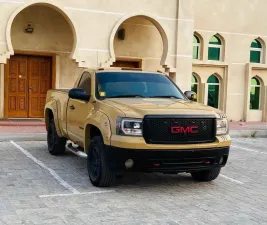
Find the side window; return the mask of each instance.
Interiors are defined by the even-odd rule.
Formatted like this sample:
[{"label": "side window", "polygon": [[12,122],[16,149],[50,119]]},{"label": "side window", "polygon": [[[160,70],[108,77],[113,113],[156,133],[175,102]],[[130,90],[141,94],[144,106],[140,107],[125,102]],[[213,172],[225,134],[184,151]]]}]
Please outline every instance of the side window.
[{"label": "side window", "polygon": [[85,90],[86,94],[91,95],[91,78],[90,73],[86,72],[84,74],[83,72],[82,78],[81,78],[79,83],[78,88],[81,88]]}]

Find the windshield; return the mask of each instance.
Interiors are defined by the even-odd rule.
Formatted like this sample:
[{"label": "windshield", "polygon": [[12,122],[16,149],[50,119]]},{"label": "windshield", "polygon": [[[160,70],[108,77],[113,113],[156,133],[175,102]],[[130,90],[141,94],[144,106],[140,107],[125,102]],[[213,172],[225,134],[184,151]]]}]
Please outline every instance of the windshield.
[{"label": "windshield", "polygon": [[120,72],[100,72],[96,74],[96,98],[118,98],[129,97],[152,98],[168,98],[185,99],[183,95],[179,89],[175,86],[173,82],[164,75],[149,73]]}]

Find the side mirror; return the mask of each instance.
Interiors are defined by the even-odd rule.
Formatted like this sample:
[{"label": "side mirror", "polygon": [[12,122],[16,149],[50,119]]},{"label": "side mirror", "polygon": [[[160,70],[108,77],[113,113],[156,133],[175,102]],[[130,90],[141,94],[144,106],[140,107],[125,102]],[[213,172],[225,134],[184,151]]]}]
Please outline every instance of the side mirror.
[{"label": "side mirror", "polygon": [[191,91],[187,91],[184,93],[187,98],[192,101],[197,101],[197,94],[195,92]]},{"label": "side mirror", "polygon": [[69,97],[69,98],[85,101],[89,101],[90,99],[90,95],[86,94],[84,90],[85,89],[76,88],[74,88],[70,90],[68,95]]}]

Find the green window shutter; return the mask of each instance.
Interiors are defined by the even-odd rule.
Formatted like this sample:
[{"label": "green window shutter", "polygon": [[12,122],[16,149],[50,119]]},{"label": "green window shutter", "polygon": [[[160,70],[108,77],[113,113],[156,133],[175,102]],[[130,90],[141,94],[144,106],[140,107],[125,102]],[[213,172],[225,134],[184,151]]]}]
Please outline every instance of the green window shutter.
[{"label": "green window shutter", "polygon": [[212,37],[211,38],[209,44],[220,45],[222,44],[220,39],[218,37],[214,36]]},{"label": "green window shutter", "polygon": [[255,51],[251,50],[250,53],[250,62],[255,63],[260,63],[261,61],[261,52],[259,51]]},{"label": "green window shutter", "polygon": [[251,45],[252,48],[257,48],[261,49],[262,47],[261,43],[257,40],[254,40]]},{"label": "green window shutter", "polygon": [[209,47],[208,52],[208,60],[212,60],[219,61],[220,59],[220,48]]},{"label": "green window shutter", "polygon": [[219,107],[219,90],[220,86],[218,85],[209,85],[208,88],[208,105],[212,107],[217,108]]},{"label": "green window shutter", "polygon": [[261,92],[260,85],[260,81],[256,78],[255,77],[251,79],[251,83],[250,96],[250,109],[255,110],[259,110],[260,108],[260,96]]},{"label": "green window shutter", "polygon": [[260,108],[260,87],[251,87],[250,98],[250,109],[255,110],[259,110]]},{"label": "green window shutter", "polygon": [[212,84],[217,83],[219,84],[219,79],[214,75],[212,75],[209,77],[207,82]]},{"label": "green window shutter", "polygon": [[193,46],[193,59],[199,59],[199,47],[197,46]]},{"label": "green window shutter", "polygon": [[[196,84],[191,84],[191,91],[195,92],[197,95],[198,91],[198,85]],[[197,97],[196,102],[198,98],[198,94]]]}]

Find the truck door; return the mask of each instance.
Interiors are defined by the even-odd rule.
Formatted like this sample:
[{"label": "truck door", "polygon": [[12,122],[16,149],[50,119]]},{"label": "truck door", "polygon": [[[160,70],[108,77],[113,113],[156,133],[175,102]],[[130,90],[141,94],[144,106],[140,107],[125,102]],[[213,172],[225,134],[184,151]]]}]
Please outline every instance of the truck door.
[{"label": "truck door", "polygon": [[[75,142],[81,146],[83,146],[85,132],[84,129],[84,125],[85,121],[93,107],[92,103],[91,102],[73,99],[69,99],[68,105],[67,108],[67,131],[70,138],[71,139]],[[84,72],[78,84],[77,88],[82,88],[89,95],[91,95],[91,76],[89,72]]]}]

